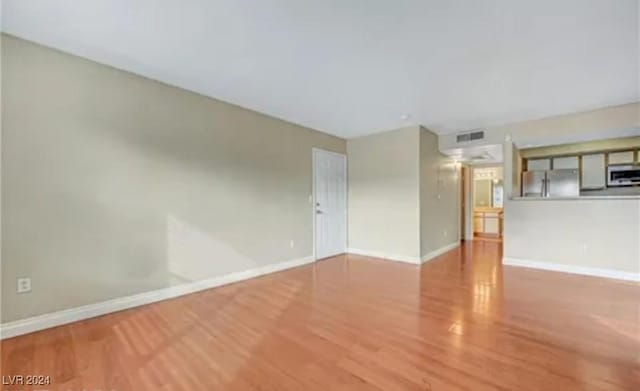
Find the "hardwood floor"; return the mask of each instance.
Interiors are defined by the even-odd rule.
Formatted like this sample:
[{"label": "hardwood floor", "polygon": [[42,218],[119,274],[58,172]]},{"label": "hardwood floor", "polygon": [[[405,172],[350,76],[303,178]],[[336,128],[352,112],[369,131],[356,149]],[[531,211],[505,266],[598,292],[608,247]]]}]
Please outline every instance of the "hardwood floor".
[{"label": "hardwood floor", "polygon": [[41,387],[3,386],[3,390],[239,390],[544,390],[640,390],[640,284],[520,268],[502,267],[500,244],[483,240],[452,251],[421,267],[358,256],[341,256],[299,268],[139,308],[3,341],[2,346],[2,373],[6,382],[8,375],[49,375],[54,384]]}]

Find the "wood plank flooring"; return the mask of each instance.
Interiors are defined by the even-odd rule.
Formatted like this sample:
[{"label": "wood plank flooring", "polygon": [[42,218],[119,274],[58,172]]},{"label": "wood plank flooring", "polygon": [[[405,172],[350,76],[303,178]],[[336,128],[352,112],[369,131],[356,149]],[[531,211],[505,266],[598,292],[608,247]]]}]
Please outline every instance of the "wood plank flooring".
[{"label": "wood plank flooring", "polygon": [[52,385],[36,387],[4,385],[0,390],[98,390],[102,391],[177,390],[467,390],[476,391],[495,390],[570,391],[640,390],[640,284],[502,266],[500,243],[481,241],[458,248],[421,267],[358,256],[339,256],[318,263],[184,297],[3,341],[2,346],[2,373],[6,380],[9,375],[51,375]]}]

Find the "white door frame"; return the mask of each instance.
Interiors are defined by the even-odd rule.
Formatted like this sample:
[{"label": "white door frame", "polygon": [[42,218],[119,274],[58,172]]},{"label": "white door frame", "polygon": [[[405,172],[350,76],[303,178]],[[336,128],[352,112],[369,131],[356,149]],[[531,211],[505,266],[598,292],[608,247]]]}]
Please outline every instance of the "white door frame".
[{"label": "white door frame", "polygon": [[465,230],[463,239],[469,241],[474,240],[473,229],[474,220],[473,217],[473,211],[474,207],[473,202],[475,196],[474,193],[474,167],[467,164],[465,172],[465,217]]},{"label": "white door frame", "polygon": [[344,221],[346,229],[345,242],[345,252],[348,247],[348,160],[346,154],[336,152],[319,148],[313,147],[311,155],[312,165],[312,188],[311,203],[312,223],[313,227],[312,231],[313,235],[313,257],[314,261],[318,261],[316,247],[316,219],[317,215],[316,210],[316,195],[315,176],[316,170],[314,157],[316,152],[326,153],[338,155],[344,158],[345,163],[344,167],[345,189],[345,221]]}]

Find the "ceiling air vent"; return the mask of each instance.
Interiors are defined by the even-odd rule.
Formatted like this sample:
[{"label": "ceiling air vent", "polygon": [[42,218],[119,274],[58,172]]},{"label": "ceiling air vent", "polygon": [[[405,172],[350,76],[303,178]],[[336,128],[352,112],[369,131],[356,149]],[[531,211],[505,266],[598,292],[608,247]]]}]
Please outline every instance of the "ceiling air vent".
[{"label": "ceiling air vent", "polygon": [[469,142],[471,141],[480,140],[484,138],[484,131],[471,131],[473,132],[462,133],[457,135],[457,139],[456,137],[458,143],[463,142]]}]

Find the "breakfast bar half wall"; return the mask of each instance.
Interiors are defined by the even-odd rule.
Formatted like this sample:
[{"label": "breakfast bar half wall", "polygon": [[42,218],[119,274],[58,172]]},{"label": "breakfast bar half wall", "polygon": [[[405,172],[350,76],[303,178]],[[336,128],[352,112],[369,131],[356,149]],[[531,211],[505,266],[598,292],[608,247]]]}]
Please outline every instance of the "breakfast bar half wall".
[{"label": "breakfast bar half wall", "polygon": [[529,267],[573,273],[635,281],[640,281],[640,196],[618,197],[580,197],[561,199],[512,198],[505,203],[504,265]]}]

